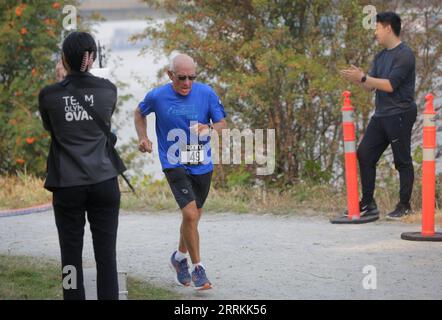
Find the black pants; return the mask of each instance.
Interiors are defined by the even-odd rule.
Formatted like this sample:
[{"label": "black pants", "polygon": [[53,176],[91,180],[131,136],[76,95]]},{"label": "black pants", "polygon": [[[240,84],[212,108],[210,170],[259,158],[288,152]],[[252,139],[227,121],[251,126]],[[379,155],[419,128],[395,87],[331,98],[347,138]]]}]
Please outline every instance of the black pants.
[{"label": "black pants", "polygon": [[[101,183],[92,185],[57,189],[53,194],[53,202],[56,224],[58,231],[61,253],[62,269],[67,266],[73,266],[76,270],[76,289],[72,289],[72,285],[67,288],[63,284],[63,297],[67,300],[85,300],[85,294],[83,280],[82,257],[85,217],[86,211],[92,235],[94,251],[97,269],[97,299],[117,300],[119,291],[116,258],[116,244],[120,198],[120,192],[117,177]],[[66,271],[62,279],[73,274]]]},{"label": "black pants", "polygon": [[414,179],[414,171],[411,154],[411,135],[413,126],[416,120],[417,110],[415,109],[400,114],[384,117],[372,117],[369,123],[363,138],[358,148],[357,153],[359,163],[361,180],[363,197],[363,202],[370,202],[373,198],[375,186],[376,172],[376,166],[379,159],[389,144],[393,152],[395,167],[399,172],[400,180],[400,202],[405,204],[409,203],[411,197]]}]

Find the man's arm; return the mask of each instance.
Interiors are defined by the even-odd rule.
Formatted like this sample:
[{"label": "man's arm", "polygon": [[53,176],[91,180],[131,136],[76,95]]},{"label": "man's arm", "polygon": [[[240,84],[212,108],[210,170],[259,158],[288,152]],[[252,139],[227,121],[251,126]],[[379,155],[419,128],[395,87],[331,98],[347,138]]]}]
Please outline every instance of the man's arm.
[{"label": "man's arm", "polygon": [[139,144],[139,151],[143,152],[144,153],[146,152],[151,153],[152,151],[152,143],[149,139],[147,135],[147,122],[146,117],[142,115],[138,107],[137,107],[134,113],[134,120],[136,131],[138,136]]},{"label": "man's arm", "polygon": [[376,89],[372,87],[370,87],[364,83],[358,82],[360,83],[354,83],[356,84],[360,87],[364,89],[366,91],[372,92]]},{"label": "man's arm", "polygon": [[386,92],[390,93],[394,91],[390,81],[389,79],[381,79],[373,77],[367,75],[367,80],[362,84],[365,89],[371,90],[375,89]]},{"label": "man's arm", "polygon": [[222,133],[223,128],[224,129],[227,129],[227,122],[225,119],[225,118],[217,122],[212,124],[212,128],[218,133]]},{"label": "man's arm", "polygon": [[[227,129],[227,122],[224,118],[219,121],[211,125],[212,129],[218,133],[221,134],[223,129]],[[204,124],[198,123],[198,127],[196,129],[196,124],[193,128],[198,131],[199,134],[204,135],[208,134],[210,128],[208,124]]]},{"label": "man's arm", "polygon": [[347,69],[340,71],[341,75],[346,79],[352,82],[361,86],[365,89],[370,91],[375,89],[391,93],[394,91],[389,79],[383,79],[372,77],[367,75],[367,80],[363,83],[361,83],[361,79],[365,74],[361,69],[356,67],[353,64],[350,69]]}]

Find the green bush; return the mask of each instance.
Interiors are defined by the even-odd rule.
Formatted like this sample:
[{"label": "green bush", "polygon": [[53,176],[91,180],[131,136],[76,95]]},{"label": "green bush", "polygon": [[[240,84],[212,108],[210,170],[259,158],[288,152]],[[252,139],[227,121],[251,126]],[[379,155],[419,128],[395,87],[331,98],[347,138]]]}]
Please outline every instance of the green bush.
[{"label": "green bush", "polygon": [[227,187],[231,188],[237,186],[246,186],[251,184],[252,174],[244,169],[243,167],[242,167],[237,170],[233,170],[228,174],[226,178],[227,180]]}]

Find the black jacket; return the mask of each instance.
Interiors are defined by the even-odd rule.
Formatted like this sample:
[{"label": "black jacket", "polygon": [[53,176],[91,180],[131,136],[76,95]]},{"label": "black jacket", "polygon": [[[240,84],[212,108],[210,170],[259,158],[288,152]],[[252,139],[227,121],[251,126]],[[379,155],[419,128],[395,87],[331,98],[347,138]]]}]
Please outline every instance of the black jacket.
[{"label": "black jacket", "polygon": [[[52,140],[47,162],[47,175],[44,188],[51,190],[58,188],[95,184],[119,176],[109,157],[109,151],[106,147],[107,139],[96,123],[83,108],[59,82],[44,88],[39,93],[39,109],[45,129],[51,132]],[[116,107],[117,95],[117,89],[115,85],[106,79],[96,77],[89,73],[74,72],[66,77],[79,92],[83,94],[86,102],[90,104],[105,122],[110,125],[111,117]]]}]

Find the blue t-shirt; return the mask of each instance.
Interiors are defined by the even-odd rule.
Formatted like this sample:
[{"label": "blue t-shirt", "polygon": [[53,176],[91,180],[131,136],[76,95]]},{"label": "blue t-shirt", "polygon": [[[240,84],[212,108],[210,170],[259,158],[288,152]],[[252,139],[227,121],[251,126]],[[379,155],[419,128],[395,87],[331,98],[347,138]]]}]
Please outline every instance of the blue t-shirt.
[{"label": "blue t-shirt", "polygon": [[[206,124],[219,122],[227,116],[219,98],[210,86],[195,81],[190,92],[187,96],[182,96],[175,91],[170,83],[154,89],[148,93],[138,107],[143,117],[153,112],[156,116],[156,130],[160,162],[163,170],[176,167],[183,167],[191,174],[199,175],[207,173],[213,170],[209,136],[196,136],[196,134],[190,131],[190,126],[197,123]],[[179,155],[181,147],[186,144],[196,144],[203,145],[204,155],[204,160],[201,164],[191,165],[181,163]]]}]

